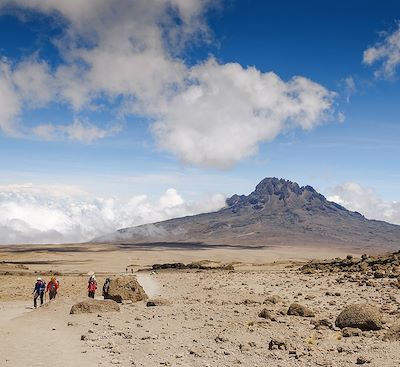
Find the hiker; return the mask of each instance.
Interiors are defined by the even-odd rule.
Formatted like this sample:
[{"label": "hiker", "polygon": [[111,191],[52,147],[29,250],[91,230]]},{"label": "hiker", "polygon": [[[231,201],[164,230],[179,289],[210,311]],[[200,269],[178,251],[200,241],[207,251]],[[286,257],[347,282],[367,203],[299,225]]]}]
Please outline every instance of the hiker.
[{"label": "hiker", "polygon": [[53,276],[47,286],[46,292],[49,292],[49,298],[50,300],[55,299],[59,288],[59,283],[55,277]]},{"label": "hiker", "polygon": [[104,282],[102,293],[103,297],[107,294],[108,294],[110,284],[111,280],[110,278],[106,278],[105,283]]},{"label": "hiker", "polygon": [[43,280],[39,277],[36,282],[34,288],[33,295],[34,293],[34,308],[37,308],[37,298],[41,297],[40,298],[40,304],[43,305],[44,301],[44,297],[46,286],[46,284],[44,280]]},{"label": "hiker", "polygon": [[95,292],[97,288],[97,282],[94,274],[90,276],[88,280],[88,297],[94,299],[95,295]]}]

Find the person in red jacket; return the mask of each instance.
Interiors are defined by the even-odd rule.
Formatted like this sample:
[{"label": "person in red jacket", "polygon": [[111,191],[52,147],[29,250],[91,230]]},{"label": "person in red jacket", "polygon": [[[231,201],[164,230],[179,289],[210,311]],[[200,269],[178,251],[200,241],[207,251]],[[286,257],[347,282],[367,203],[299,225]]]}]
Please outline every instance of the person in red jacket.
[{"label": "person in red jacket", "polygon": [[49,298],[50,300],[55,299],[58,292],[59,287],[59,283],[55,277],[52,277],[50,281],[47,285],[46,293],[47,292],[49,292]]},{"label": "person in red jacket", "polygon": [[93,276],[92,274],[88,280],[88,297],[94,299],[95,295],[95,292],[97,288],[97,283],[94,273]]}]

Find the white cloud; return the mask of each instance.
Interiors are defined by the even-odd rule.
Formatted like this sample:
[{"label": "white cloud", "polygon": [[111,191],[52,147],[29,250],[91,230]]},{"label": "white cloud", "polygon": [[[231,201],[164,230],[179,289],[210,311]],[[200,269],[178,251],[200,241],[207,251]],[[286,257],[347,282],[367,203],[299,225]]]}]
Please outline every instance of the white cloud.
[{"label": "white cloud", "polygon": [[26,60],[18,64],[14,69],[12,75],[12,79],[21,99],[32,107],[40,107],[44,106],[52,100],[56,91],[55,86],[55,82],[50,72],[49,66],[45,62],[32,59],[30,60]]},{"label": "white cloud", "polygon": [[359,212],[367,217],[367,218],[381,220],[400,225],[400,202],[390,201],[383,200],[372,188],[364,187],[357,183],[351,182],[347,182],[330,190],[329,193],[328,200],[336,202],[351,210]]},{"label": "white cloud", "polygon": [[17,129],[15,119],[19,112],[21,107],[20,99],[15,89],[12,79],[10,67],[6,60],[0,60],[0,129],[9,135],[13,136],[17,135]]},{"label": "white cloud", "polygon": [[390,33],[385,33],[383,41],[377,43],[373,46],[365,50],[363,54],[363,62],[368,65],[372,65],[376,63],[380,63],[379,67],[375,70],[375,76],[379,78],[389,79],[394,77],[396,70],[400,63],[400,25],[399,23],[397,29]]},{"label": "white cloud", "polygon": [[87,143],[110,136],[114,135],[121,130],[121,125],[114,125],[110,128],[107,129],[101,128],[89,122],[81,122],[80,120],[76,120],[72,123],[67,125],[45,124],[36,126],[33,130],[35,135],[44,140],[51,140],[68,139]]},{"label": "white cloud", "polygon": [[189,75],[191,80],[178,93],[158,104],[153,112],[150,107],[149,113],[159,117],[153,128],[159,146],[175,154],[187,163],[203,166],[209,166],[226,168],[243,159],[256,153],[260,142],[273,140],[279,133],[291,128],[311,129],[326,118],[332,105],[334,94],[320,85],[302,77],[294,77],[286,83],[273,72],[263,73],[252,67],[244,68],[237,63],[221,64],[212,59],[191,69]]},{"label": "white cloud", "polygon": [[114,232],[117,228],[128,227],[163,220],[176,217],[217,210],[225,204],[225,197],[221,195],[214,195],[197,202],[187,202],[173,189],[169,189],[157,200],[151,200],[145,195],[132,196],[129,200],[122,200],[114,198],[97,198],[82,190],[78,187],[57,185],[45,186],[26,184],[24,185],[6,185],[0,186],[0,243],[65,243],[91,240],[95,237]]},{"label": "white cloud", "polygon": [[[209,40],[209,31],[203,15],[208,8],[219,2],[202,0],[86,0],[56,1],[46,0],[0,0],[0,5],[13,5],[45,13],[63,21],[64,33],[59,39],[54,40],[64,60],[51,74],[45,62],[31,60],[17,68],[13,76],[19,87],[19,95],[21,99],[37,94],[43,102],[48,100],[48,93],[42,90],[44,84],[48,85],[54,99],[58,102],[67,102],[77,114],[95,107],[99,99],[121,100],[119,113],[123,115],[131,114],[143,116],[154,122],[151,129],[160,148],[174,154],[183,162],[194,165],[226,168],[245,158],[257,153],[260,144],[274,139],[277,135],[291,128],[311,129],[323,121],[331,112],[335,95],[322,86],[306,78],[297,76],[285,82],[272,72],[264,73],[253,67],[245,68],[236,63],[220,64],[212,58],[201,63],[190,67],[185,63],[182,52],[188,44],[200,39],[203,43]],[[35,135],[52,140],[55,136],[66,135],[72,139],[83,141],[102,138],[109,135],[102,130],[96,130],[93,122],[79,131],[82,125],[71,125],[72,130],[44,123],[34,130]],[[39,72],[37,77],[27,77],[26,71],[31,70]]]}]

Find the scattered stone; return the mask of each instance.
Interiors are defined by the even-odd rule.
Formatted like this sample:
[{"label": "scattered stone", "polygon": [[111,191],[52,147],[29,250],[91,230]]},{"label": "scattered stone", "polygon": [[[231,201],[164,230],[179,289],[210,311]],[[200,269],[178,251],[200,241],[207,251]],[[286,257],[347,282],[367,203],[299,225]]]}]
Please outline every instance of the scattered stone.
[{"label": "scattered stone", "polygon": [[357,358],[356,364],[359,365],[367,364],[371,362],[372,361],[362,356],[361,356]]},{"label": "scattered stone", "polygon": [[266,298],[263,303],[266,304],[275,304],[282,303],[283,301],[283,299],[278,295],[271,295]]},{"label": "scattered stone", "polygon": [[384,341],[388,341],[392,342],[396,341],[400,341],[400,323],[399,323],[392,325],[384,336],[383,339]]},{"label": "scattered stone", "polygon": [[333,325],[331,321],[327,319],[320,319],[318,320],[312,320],[311,323],[312,324],[315,326],[315,329],[320,329],[327,328],[332,329],[333,327]]},{"label": "scattered stone", "polygon": [[259,316],[261,318],[267,319],[273,321],[277,320],[275,318],[270,311],[265,308],[259,313],[258,317]]},{"label": "scattered stone", "polygon": [[271,350],[277,349],[280,350],[287,350],[287,347],[285,342],[280,340],[275,339],[271,339],[270,343],[269,341],[269,345],[268,349]]},{"label": "scattered stone", "polygon": [[367,304],[355,304],[345,308],[339,315],[336,320],[335,325],[340,328],[350,327],[357,328],[365,331],[372,330],[378,330],[382,328],[382,315],[380,311],[377,307]]},{"label": "scattered stone", "polygon": [[153,299],[149,299],[146,304],[147,307],[153,307],[160,306],[171,305],[171,302],[168,300],[161,298],[157,298]]},{"label": "scattered stone", "polygon": [[287,315],[291,315],[305,317],[314,317],[315,315],[313,311],[305,306],[301,305],[297,303],[292,303],[294,304],[291,304],[287,312]]},{"label": "scattered stone", "polygon": [[346,327],[342,329],[342,336],[344,337],[348,337],[361,336],[362,334],[362,330],[358,328],[348,327]]}]

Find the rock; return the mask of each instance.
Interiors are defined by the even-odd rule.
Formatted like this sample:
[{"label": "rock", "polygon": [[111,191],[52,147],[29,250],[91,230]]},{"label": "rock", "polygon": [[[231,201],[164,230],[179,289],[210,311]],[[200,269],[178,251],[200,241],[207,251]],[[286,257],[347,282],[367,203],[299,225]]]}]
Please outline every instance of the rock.
[{"label": "rock", "polygon": [[383,339],[385,341],[392,341],[390,342],[396,341],[400,341],[400,323],[399,323],[392,325],[384,336]]},{"label": "rock", "polygon": [[336,320],[335,325],[340,328],[350,327],[357,328],[364,330],[377,330],[381,329],[382,325],[382,315],[380,311],[377,307],[367,304],[355,304],[345,308],[339,315]]},{"label": "rock", "polygon": [[366,364],[371,362],[372,361],[364,357],[361,356],[357,358],[356,364],[359,365]]},{"label": "rock", "polygon": [[161,298],[157,298],[153,299],[149,299],[146,304],[147,307],[153,307],[160,306],[171,305],[171,302],[168,300]]},{"label": "rock", "polygon": [[362,334],[362,330],[358,328],[348,327],[346,327],[342,329],[342,333],[343,337],[347,337],[360,336]]},{"label": "rock", "polygon": [[275,304],[282,303],[283,301],[283,299],[278,295],[271,295],[266,298],[263,303],[266,304]]},{"label": "rock", "polygon": [[311,324],[315,325],[315,329],[320,329],[327,328],[332,329],[333,327],[333,325],[331,321],[327,319],[321,319],[319,320],[313,320],[312,319]]},{"label": "rock", "polygon": [[116,312],[120,311],[119,305],[115,302],[111,300],[100,300],[90,299],[74,304],[70,310],[70,314],[93,313],[104,312]]},{"label": "rock", "polygon": [[275,318],[270,311],[265,308],[259,313],[258,317],[270,320],[275,321]]},{"label": "rock", "polygon": [[108,291],[104,295],[104,299],[110,299],[116,302],[121,303],[128,300],[135,302],[146,300],[148,297],[142,287],[134,276],[124,276],[120,277],[112,278],[109,285]]},{"label": "rock", "polygon": [[374,278],[384,278],[386,274],[384,270],[376,270],[374,274]]},{"label": "rock", "polygon": [[301,316],[304,317],[313,317],[315,316],[314,312],[305,306],[301,305],[297,303],[292,303],[294,304],[291,304],[287,312],[287,315]]},{"label": "rock", "polygon": [[269,341],[269,345],[268,349],[271,350],[277,349],[282,350],[287,350],[287,347],[285,342],[280,340],[275,339],[271,339],[270,343]]}]

